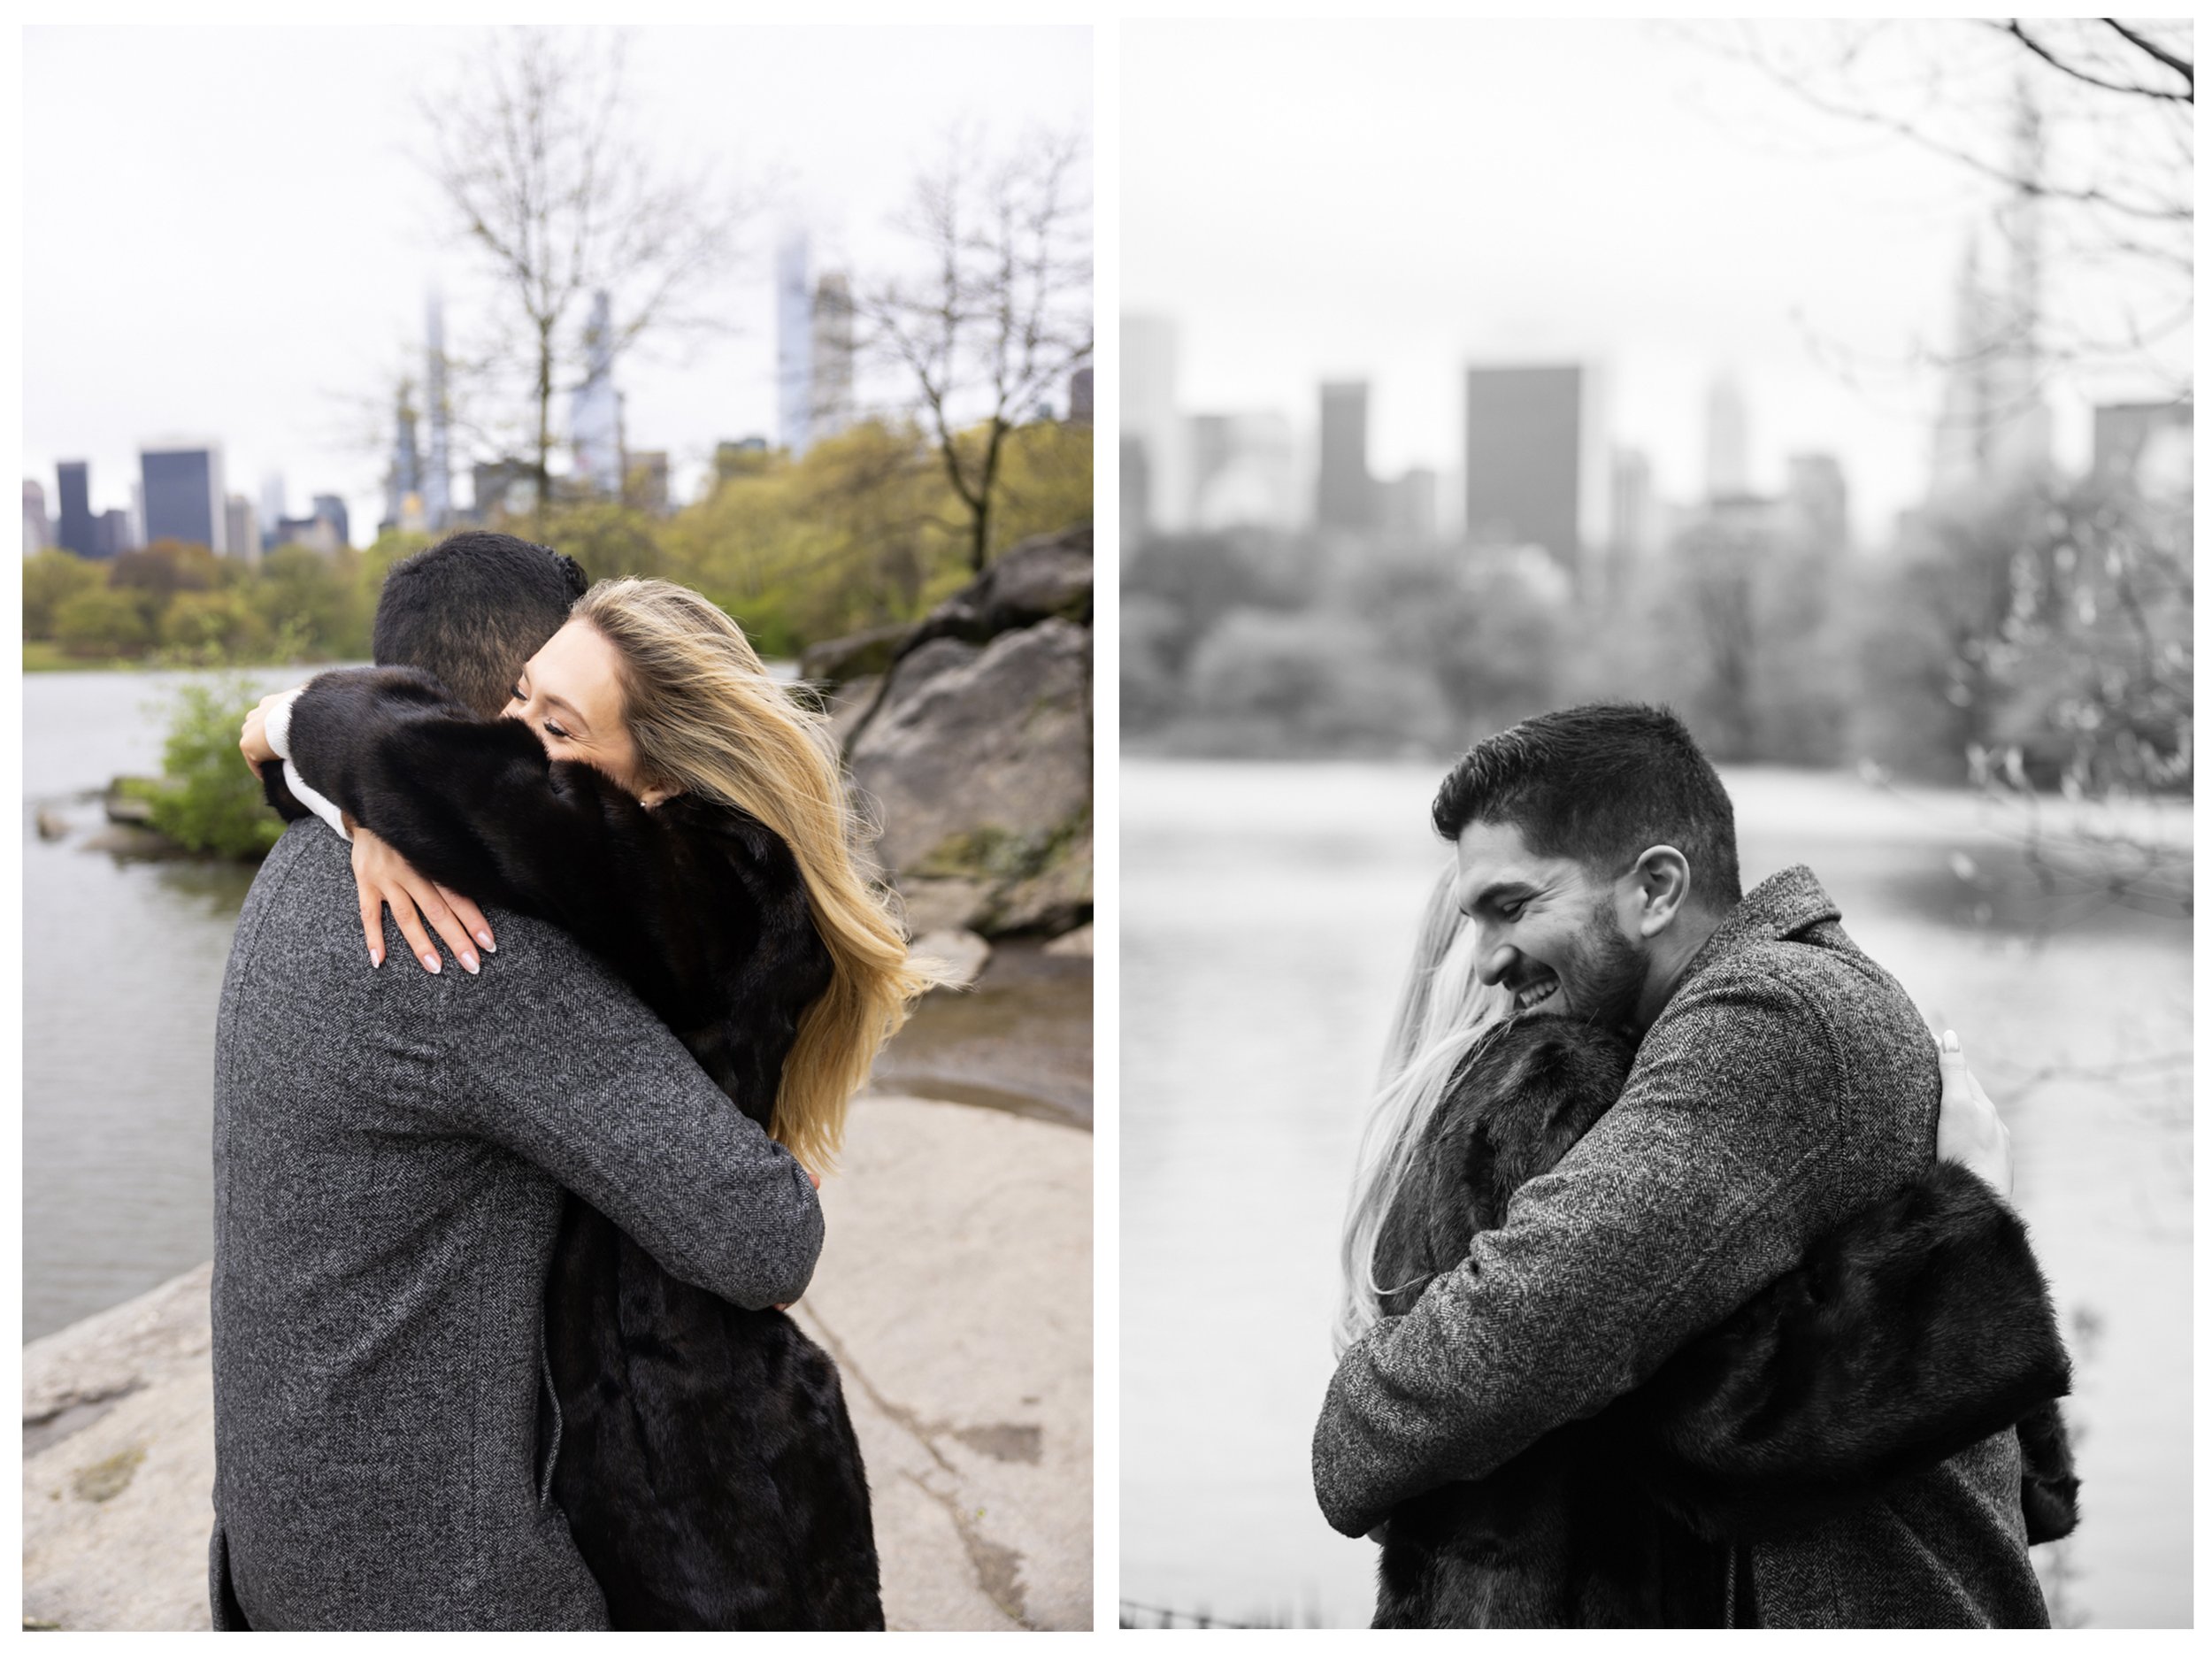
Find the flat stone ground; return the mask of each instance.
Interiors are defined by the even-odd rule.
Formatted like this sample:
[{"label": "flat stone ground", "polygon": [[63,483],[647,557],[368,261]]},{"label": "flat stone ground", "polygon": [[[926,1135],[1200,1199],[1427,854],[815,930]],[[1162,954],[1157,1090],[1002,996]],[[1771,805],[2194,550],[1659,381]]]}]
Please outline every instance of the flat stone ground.
[{"label": "flat stone ground", "polygon": [[[887,1096],[856,1103],[841,1173],[824,1187],[829,1242],[800,1318],[838,1359],[869,1472],[887,1619],[892,1629],[1088,1629],[1092,1621],[1092,1138],[1084,1132],[981,1109]],[[206,1629],[205,1564],[212,1469],[206,1265],[153,1291],[24,1348],[24,1620],[68,1629]]]}]

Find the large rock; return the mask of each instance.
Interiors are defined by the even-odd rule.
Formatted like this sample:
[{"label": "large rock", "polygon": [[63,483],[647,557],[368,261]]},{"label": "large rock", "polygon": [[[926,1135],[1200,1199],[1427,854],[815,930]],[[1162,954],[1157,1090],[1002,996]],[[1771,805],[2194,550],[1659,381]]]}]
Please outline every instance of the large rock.
[{"label": "large rock", "polygon": [[[895,1630],[1088,1629],[1092,1620],[1091,1139],[1087,1133],[983,1109],[872,1094],[853,1105],[841,1172],[822,1188],[829,1241],[798,1316],[838,1359],[868,1472],[887,1621]],[[160,1288],[24,1347],[23,1605],[25,1621],[68,1630],[205,1630],[213,1459],[208,1296],[211,1268],[204,1265]]]},{"label": "large rock", "polygon": [[801,653],[799,666],[801,677],[806,681],[826,688],[881,675],[897,657],[917,628],[913,623],[902,623],[873,628],[807,646]]},{"label": "large rock", "polygon": [[1091,530],[1087,526],[1058,534],[1025,540],[993,562],[977,580],[932,611],[914,631],[909,650],[938,637],[951,637],[979,645],[1007,631],[1027,627],[1054,617],[1087,627],[1092,616],[1094,569]]},{"label": "large rock", "polygon": [[1017,929],[1064,929],[1081,920],[1090,904],[1091,637],[1086,627],[1052,617],[1027,627],[1002,633],[979,647],[945,635],[924,644],[894,670],[882,703],[856,737],[848,759],[856,783],[877,800],[884,828],[877,852],[905,893],[913,920],[998,934]]}]

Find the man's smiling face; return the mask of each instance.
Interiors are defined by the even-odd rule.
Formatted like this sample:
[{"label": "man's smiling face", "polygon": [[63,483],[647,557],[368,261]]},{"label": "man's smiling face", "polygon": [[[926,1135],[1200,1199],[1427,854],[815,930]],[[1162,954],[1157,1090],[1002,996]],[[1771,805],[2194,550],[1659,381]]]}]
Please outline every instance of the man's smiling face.
[{"label": "man's smiling face", "polygon": [[1564,1015],[1609,1028],[1632,1025],[1648,965],[1642,948],[1624,934],[1615,909],[1615,883],[1573,859],[1540,857],[1528,848],[1517,826],[1472,822],[1463,828],[1456,844],[1458,905],[1478,930],[1481,978],[1486,983],[1502,984],[1512,994],[1515,1014]]}]

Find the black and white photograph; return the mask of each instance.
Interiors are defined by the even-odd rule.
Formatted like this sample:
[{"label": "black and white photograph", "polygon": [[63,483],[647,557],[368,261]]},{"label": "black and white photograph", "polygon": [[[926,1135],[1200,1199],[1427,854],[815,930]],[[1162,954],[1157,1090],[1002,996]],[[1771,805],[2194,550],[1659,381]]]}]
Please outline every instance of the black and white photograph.
[{"label": "black and white photograph", "polygon": [[1093,29],[1066,25],[419,26],[35,26],[23,30],[22,1182],[22,1623],[25,1630],[1058,1630],[1093,1625]]},{"label": "black and white photograph", "polygon": [[1252,20],[1126,24],[1119,45],[1119,1580],[1123,1627],[2185,1626],[2193,1624],[2193,27],[2185,20],[2046,19],[1794,22]]}]

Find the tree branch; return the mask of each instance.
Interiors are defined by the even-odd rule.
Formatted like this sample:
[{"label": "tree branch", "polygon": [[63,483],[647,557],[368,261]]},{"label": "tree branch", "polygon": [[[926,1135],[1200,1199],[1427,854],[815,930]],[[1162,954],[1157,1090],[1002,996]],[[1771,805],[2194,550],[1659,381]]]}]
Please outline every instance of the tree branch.
[{"label": "tree branch", "polygon": [[2186,104],[2193,103],[2193,93],[2176,93],[2165,89],[2108,81],[2063,61],[2055,53],[2027,33],[2018,19],[2012,19],[1993,26],[2052,67],[2083,84],[2113,93]]},{"label": "tree branch", "polygon": [[2192,88],[2189,101],[2193,102],[2193,65],[2161,47],[2156,42],[2128,27],[2117,19],[2105,19],[2104,23],[2130,44],[2184,78]]}]

